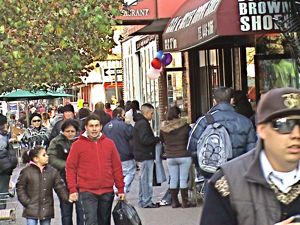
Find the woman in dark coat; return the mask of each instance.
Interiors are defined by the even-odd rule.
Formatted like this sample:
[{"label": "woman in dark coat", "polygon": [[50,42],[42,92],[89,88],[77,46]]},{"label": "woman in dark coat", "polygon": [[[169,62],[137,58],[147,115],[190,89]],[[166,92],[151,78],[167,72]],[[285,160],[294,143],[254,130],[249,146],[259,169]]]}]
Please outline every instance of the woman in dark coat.
[{"label": "woman in dark coat", "polygon": [[184,119],[180,118],[180,109],[176,106],[170,108],[167,114],[167,120],[162,125],[160,132],[160,137],[164,145],[164,149],[170,175],[170,188],[172,200],[172,207],[176,208],[180,206],[178,199],[178,193],[180,188],[182,199],[182,207],[185,208],[190,206],[188,199],[188,183],[187,185],[189,171],[192,161],[190,154],[186,149],[187,147],[188,138],[190,127]]},{"label": "woman in dark coat", "polygon": [[49,139],[50,133],[48,129],[44,126],[42,124],[42,118],[41,114],[37,113],[33,113],[30,117],[30,121],[31,125],[24,131],[24,135],[22,138],[22,142],[30,149],[37,145],[41,145],[42,146],[47,147],[49,143]]},{"label": "woman in dark coat", "polygon": [[[61,127],[61,132],[58,136],[51,140],[50,144],[47,150],[47,154],[49,155],[49,164],[59,171],[61,176],[66,184],[66,174],[65,170],[66,160],[69,154],[72,143],[75,141],[75,136],[79,129],[79,125],[77,121],[78,120],[70,119],[64,121]],[[75,203],[76,211],[77,225],[84,225],[83,217],[83,213],[81,205],[78,201],[73,204],[73,203],[62,201],[64,200],[60,199],[61,216],[62,224],[65,225],[73,225],[73,207]]]}]

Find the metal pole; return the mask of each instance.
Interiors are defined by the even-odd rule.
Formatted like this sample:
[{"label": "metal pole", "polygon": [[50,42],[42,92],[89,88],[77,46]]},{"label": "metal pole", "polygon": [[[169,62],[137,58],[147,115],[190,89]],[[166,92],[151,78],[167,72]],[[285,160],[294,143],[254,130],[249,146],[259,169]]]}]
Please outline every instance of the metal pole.
[{"label": "metal pole", "polygon": [[119,101],[118,94],[118,85],[117,74],[117,70],[118,69],[114,68],[115,76],[115,88],[116,96],[116,100]]}]

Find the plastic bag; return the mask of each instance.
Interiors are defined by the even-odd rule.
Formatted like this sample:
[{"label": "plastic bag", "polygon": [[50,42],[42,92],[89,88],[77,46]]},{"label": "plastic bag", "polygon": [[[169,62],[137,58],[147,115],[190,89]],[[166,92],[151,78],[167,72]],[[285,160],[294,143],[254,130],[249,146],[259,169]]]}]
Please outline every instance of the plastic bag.
[{"label": "plastic bag", "polygon": [[115,207],[114,208],[112,213],[115,225],[142,225],[141,221],[136,210],[135,209],[132,205],[128,203],[123,200],[119,200]]}]

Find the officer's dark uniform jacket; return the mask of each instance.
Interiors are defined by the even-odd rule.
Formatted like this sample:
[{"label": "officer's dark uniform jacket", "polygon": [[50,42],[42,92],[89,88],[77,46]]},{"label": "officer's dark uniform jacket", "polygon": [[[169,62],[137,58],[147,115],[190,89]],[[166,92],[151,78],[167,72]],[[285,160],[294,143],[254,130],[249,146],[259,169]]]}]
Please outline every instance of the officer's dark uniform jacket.
[{"label": "officer's dark uniform jacket", "polygon": [[208,184],[207,195],[207,200],[205,203],[202,214],[201,225],[272,225],[283,220],[300,213],[300,182],[294,185],[290,191],[286,194],[282,192],[274,185],[267,183],[262,170],[259,157],[261,149],[261,142],[255,149],[223,165],[220,169],[212,178]]}]

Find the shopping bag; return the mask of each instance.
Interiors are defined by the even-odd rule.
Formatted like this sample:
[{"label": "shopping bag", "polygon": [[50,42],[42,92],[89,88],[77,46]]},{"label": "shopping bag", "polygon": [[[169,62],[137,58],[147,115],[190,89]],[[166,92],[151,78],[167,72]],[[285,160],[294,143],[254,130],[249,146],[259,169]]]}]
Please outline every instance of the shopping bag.
[{"label": "shopping bag", "polygon": [[114,208],[112,213],[115,225],[142,225],[141,221],[134,207],[130,204],[123,200],[119,200],[115,207]]}]

